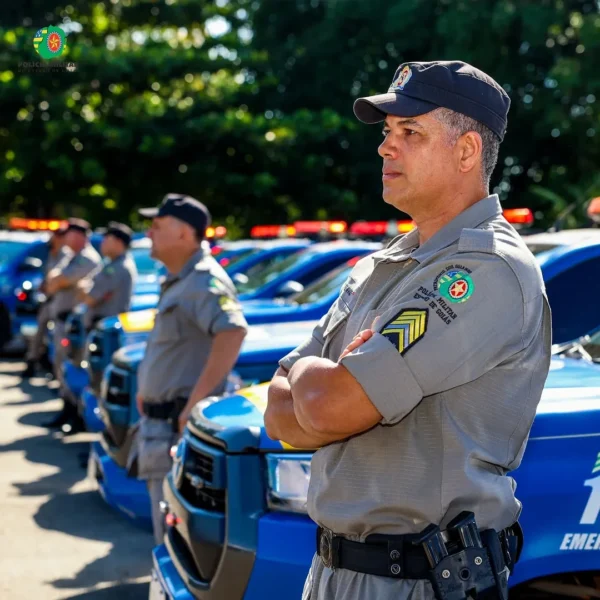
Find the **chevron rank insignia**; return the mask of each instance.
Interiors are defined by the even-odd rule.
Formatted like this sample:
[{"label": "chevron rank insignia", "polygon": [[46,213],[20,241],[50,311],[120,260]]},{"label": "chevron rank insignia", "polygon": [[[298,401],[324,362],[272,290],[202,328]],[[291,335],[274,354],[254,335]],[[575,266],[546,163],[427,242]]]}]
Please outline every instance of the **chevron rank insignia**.
[{"label": "chevron rank insignia", "polygon": [[412,309],[408,308],[400,311],[383,329],[380,334],[387,338],[397,349],[401,356],[406,352],[423,337],[427,329],[428,317],[428,309]]}]

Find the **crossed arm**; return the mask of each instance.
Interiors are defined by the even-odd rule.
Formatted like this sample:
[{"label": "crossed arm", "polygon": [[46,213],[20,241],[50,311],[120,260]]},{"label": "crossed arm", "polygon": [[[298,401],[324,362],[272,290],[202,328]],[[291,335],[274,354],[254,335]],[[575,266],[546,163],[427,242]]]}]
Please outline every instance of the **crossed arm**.
[{"label": "crossed arm", "polygon": [[312,356],[299,359],[288,372],[282,366],[277,370],[269,388],[267,409],[264,417],[267,434],[273,439],[278,439],[298,448],[317,448],[366,431],[381,421],[382,416],[371,402],[358,382],[340,362],[346,355],[356,349],[371,337],[372,332],[368,330],[359,333],[343,352],[338,362]]}]

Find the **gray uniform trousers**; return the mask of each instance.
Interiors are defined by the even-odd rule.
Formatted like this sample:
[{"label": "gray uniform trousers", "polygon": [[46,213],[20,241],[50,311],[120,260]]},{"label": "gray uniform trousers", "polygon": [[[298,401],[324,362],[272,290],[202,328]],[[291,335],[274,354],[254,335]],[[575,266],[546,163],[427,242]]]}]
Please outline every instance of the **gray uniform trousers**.
[{"label": "gray uniform trousers", "polygon": [[44,345],[44,340],[47,330],[48,321],[50,320],[50,302],[45,302],[39,308],[37,316],[37,331],[31,340],[26,358],[27,361],[38,361],[42,356]]},{"label": "gray uniform trousers", "polygon": [[371,600],[435,600],[434,590],[428,580],[402,580],[365,574],[343,569],[337,569],[333,570],[325,567],[319,557],[315,554],[303,591],[302,600]]},{"label": "gray uniform trousers", "polygon": [[56,318],[54,321],[53,340],[54,350],[54,360],[53,358],[54,373],[57,380],[60,384],[60,396],[66,401],[74,403],[75,399],[70,398],[67,389],[64,378],[62,366],[67,356],[66,348],[61,343],[62,339],[65,338],[66,332],[66,323]]}]

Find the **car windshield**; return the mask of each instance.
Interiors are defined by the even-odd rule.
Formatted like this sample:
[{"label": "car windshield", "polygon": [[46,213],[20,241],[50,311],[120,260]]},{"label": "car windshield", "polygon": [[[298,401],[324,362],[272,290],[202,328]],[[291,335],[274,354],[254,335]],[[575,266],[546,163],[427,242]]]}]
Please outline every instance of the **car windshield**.
[{"label": "car windshield", "polygon": [[5,240],[0,241],[0,264],[4,264],[12,260],[19,254],[26,249],[29,244],[25,242],[20,242]]},{"label": "car windshield", "polygon": [[302,291],[288,299],[286,303],[301,305],[313,303],[325,298],[336,292],[338,293],[350,273],[352,269],[352,265],[347,263],[328,273],[306,288]]},{"label": "car windshield", "polygon": [[240,251],[231,251],[225,250],[215,256],[218,263],[227,270],[229,268],[237,264],[242,260],[260,253],[262,251],[257,248],[247,248]]},{"label": "car windshield", "polygon": [[150,256],[151,249],[142,247],[131,249],[131,253],[135,263],[139,275],[144,275],[157,274],[161,266],[161,263]]},{"label": "car windshield", "polygon": [[236,287],[240,293],[247,293],[255,291],[274,280],[287,270],[308,262],[319,254],[308,250],[304,250],[284,257],[280,254],[270,256],[263,261],[259,262],[246,271],[243,278],[236,278]]}]

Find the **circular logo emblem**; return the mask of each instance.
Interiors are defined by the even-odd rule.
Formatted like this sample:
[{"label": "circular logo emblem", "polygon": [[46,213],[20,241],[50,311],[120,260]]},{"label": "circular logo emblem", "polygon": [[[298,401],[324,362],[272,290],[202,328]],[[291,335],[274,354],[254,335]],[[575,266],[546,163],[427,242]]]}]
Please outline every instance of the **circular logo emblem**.
[{"label": "circular logo emblem", "polygon": [[34,48],[40,57],[47,60],[61,56],[64,51],[66,44],[66,35],[62,29],[58,27],[49,26],[39,29],[36,33],[33,40]]},{"label": "circular logo emblem", "polygon": [[440,295],[452,302],[457,303],[464,302],[470,298],[474,290],[474,284],[470,275],[463,271],[455,270],[447,273],[440,278],[438,283]]}]

